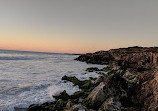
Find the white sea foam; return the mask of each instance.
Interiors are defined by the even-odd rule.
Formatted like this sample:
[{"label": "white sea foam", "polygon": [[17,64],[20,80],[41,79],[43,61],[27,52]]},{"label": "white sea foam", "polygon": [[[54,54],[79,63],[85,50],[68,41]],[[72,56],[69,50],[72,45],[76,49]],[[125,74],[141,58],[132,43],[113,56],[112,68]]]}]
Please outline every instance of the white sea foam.
[{"label": "white sea foam", "polygon": [[64,83],[61,83],[57,85],[53,85],[49,87],[48,88],[48,92],[51,98],[53,96],[58,96],[60,93],[61,92],[65,90],[66,90],[66,92],[70,95],[71,95],[75,92],[80,90],[78,86],[74,86],[72,83],[68,82]]},{"label": "white sea foam", "polygon": [[[79,90],[80,90],[78,87],[69,82],[63,83],[65,82],[60,79],[65,75],[70,76],[75,76],[80,80],[84,80],[89,78],[90,77],[97,77],[98,75],[97,73],[93,72],[86,72],[85,69],[89,67],[96,67],[101,68],[105,67],[101,65],[87,64],[83,62],[74,61],[74,58],[79,57],[76,55],[52,54],[38,53],[28,53],[9,51],[4,53],[4,51],[0,51],[0,84],[0,111],[13,111],[15,106],[16,107],[21,108],[25,108],[29,106],[31,104],[36,104],[36,103],[40,104],[47,101],[51,101],[53,100],[52,96],[58,94],[64,90],[66,90],[69,95],[70,95]],[[16,59],[20,59],[20,61],[18,60],[14,60]],[[4,60],[7,59],[9,60]]]}]

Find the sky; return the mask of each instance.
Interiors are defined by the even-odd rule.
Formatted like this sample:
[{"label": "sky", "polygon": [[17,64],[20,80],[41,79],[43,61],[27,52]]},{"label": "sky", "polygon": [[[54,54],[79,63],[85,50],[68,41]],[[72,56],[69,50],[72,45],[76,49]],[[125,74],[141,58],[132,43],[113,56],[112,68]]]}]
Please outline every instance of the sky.
[{"label": "sky", "polygon": [[158,0],[0,0],[0,49],[26,50],[29,51],[55,52],[60,53],[85,53],[94,52],[100,50],[106,50],[114,48],[126,47],[133,46],[158,46]]}]

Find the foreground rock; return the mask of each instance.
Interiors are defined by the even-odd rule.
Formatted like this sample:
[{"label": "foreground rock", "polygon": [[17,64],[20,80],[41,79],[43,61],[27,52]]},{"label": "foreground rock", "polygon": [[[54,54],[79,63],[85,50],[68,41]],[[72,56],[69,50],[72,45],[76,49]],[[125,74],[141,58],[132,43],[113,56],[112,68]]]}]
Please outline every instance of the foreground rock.
[{"label": "foreground rock", "polygon": [[[137,47],[122,48],[118,49],[114,49],[104,52],[106,51],[100,51],[92,54],[88,54],[82,55],[75,60],[84,61],[88,63],[98,63],[100,64],[105,63],[110,64],[114,67],[113,68],[109,73],[108,72],[109,76],[115,76],[119,71],[123,71],[124,72],[120,74],[120,77],[124,79],[126,82],[127,88],[121,88],[119,82],[118,84],[119,79],[117,80],[109,79],[109,81],[114,81],[109,83],[110,85],[106,84],[107,79],[97,87],[92,92],[88,97],[87,102],[87,104],[90,108],[95,103],[99,102],[99,105],[95,106],[97,109],[102,102],[106,103],[102,106],[101,110],[105,110],[109,108],[111,110],[110,106],[114,106],[111,103],[120,102],[121,104],[122,110],[128,111],[129,110],[133,111],[133,110],[152,111],[157,111],[158,109],[158,56],[158,47],[139,47],[135,46]],[[118,95],[122,94],[122,89],[126,92],[127,96],[128,97],[122,96],[114,96],[117,91]],[[110,102],[109,98],[107,97],[114,98],[115,101],[110,103]],[[107,89],[110,93],[110,90],[112,96],[108,96],[108,94]],[[113,84],[115,84],[112,82],[117,82],[114,86]]]},{"label": "foreground rock", "polygon": [[97,110],[104,102],[105,101],[109,98],[112,97],[119,101],[124,98],[127,98],[127,92],[128,86],[125,80],[126,79],[123,79],[119,74],[115,74],[117,75],[107,77],[107,78],[94,89],[86,99],[84,102],[85,104],[88,108],[92,108]]},{"label": "foreground rock", "polygon": [[[35,104],[30,106],[27,111],[158,111],[158,48],[156,47],[145,48],[141,47],[130,47],[128,48],[113,49],[108,51],[99,51],[95,53],[91,54],[87,54],[79,56],[76,60],[83,61],[88,63],[99,64],[108,64],[108,67],[102,68],[104,69],[99,69],[95,67],[87,68],[86,71],[91,72],[95,71],[100,75],[97,79],[91,78],[88,80],[80,81],[74,76],[69,76],[71,77],[66,76],[62,77],[62,80],[71,82],[75,85],[79,86],[81,90],[76,92],[72,95],[68,95],[65,91],[61,92],[58,96],[55,97],[56,101],[39,105]],[[108,73],[105,76],[104,71]]]},{"label": "foreground rock", "polygon": [[101,106],[98,111],[121,111],[121,103],[119,101],[115,101],[114,98],[108,98]]}]

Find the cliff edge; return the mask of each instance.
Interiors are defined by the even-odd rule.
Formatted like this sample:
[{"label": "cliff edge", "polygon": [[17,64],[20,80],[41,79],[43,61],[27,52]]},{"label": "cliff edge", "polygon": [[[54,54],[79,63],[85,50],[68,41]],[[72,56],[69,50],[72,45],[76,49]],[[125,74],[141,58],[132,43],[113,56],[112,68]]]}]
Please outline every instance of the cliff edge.
[{"label": "cliff edge", "polygon": [[[92,107],[96,104],[100,106],[95,106],[101,109],[102,110],[110,109],[111,105],[114,106],[112,107],[117,106],[118,110],[131,111],[137,110],[146,111],[158,111],[158,47],[140,47],[137,46],[133,47],[115,49],[112,49],[108,51],[100,51],[93,53],[84,54],[79,56],[76,60],[83,61],[88,63],[99,64],[107,64],[111,66],[112,68],[111,73],[112,71],[111,77],[109,77],[105,78],[103,82],[96,87],[88,97],[87,101],[85,102],[87,106]],[[103,99],[99,102],[99,105],[96,101],[97,93],[101,94]],[[117,73],[120,71],[124,71],[124,73]],[[99,92],[99,91],[103,91],[104,92]]]}]

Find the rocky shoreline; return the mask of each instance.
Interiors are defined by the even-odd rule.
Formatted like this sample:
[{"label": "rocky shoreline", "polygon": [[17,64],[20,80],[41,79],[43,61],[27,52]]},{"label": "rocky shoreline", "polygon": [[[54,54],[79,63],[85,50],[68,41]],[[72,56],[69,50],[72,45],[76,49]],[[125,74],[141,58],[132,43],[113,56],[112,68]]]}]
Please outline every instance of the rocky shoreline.
[{"label": "rocky shoreline", "polygon": [[[89,80],[81,81],[74,77],[70,77],[66,76],[62,77],[62,80],[68,81],[73,83],[74,85],[78,85],[81,91],[76,92],[72,95],[68,95],[65,90],[59,94],[59,96],[54,97],[57,101],[42,104],[42,105],[35,104],[30,106],[27,111],[81,111],[158,111],[158,72],[157,68],[158,64],[158,47],[139,47],[135,47],[123,48],[118,49],[114,49],[107,51],[100,51],[93,53],[84,54],[79,56],[76,60],[89,63],[98,64],[105,64],[109,66],[102,69],[94,68],[89,68],[85,71],[96,71],[101,75],[97,78],[89,78]],[[105,71],[108,74],[104,74]]]}]

